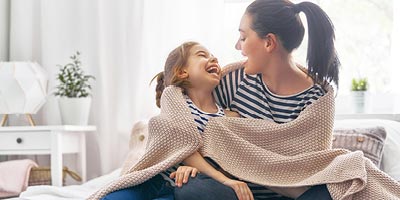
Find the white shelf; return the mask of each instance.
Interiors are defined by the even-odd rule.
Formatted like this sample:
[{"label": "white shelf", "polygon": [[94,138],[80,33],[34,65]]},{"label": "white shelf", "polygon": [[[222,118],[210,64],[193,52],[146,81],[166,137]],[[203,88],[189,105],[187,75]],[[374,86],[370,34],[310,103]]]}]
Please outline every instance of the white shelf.
[{"label": "white shelf", "polygon": [[87,126],[67,125],[57,125],[53,126],[10,126],[0,127],[0,132],[4,131],[8,132],[13,131],[71,131],[73,132],[78,131],[83,131],[85,132],[96,131],[96,126],[90,126],[92,125]]}]

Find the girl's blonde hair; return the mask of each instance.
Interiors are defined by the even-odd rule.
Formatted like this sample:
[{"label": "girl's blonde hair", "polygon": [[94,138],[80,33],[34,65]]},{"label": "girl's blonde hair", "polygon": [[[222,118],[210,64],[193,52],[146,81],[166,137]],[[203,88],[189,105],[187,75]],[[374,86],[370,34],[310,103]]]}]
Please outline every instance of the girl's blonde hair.
[{"label": "girl's blonde hair", "polygon": [[160,102],[161,96],[165,87],[172,85],[179,87],[185,90],[190,87],[190,82],[186,79],[179,78],[179,73],[187,66],[187,62],[190,55],[190,51],[192,47],[200,44],[196,42],[185,42],[170,52],[167,58],[164,66],[164,70],[156,75],[152,80],[156,79],[157,83],[155,91],[156,91],[156,104],[160,109]]}]

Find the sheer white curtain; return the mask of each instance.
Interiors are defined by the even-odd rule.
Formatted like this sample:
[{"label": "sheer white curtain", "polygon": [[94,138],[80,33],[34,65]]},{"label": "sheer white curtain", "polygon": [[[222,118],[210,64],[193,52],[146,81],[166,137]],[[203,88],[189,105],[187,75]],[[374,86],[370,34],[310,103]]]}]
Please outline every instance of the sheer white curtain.
[{"label": "sheer white curtain", "polygon": [[0,61],[4,61],[8,60],[8,49],[9,43],[8,45],[9,39],[9,1],[7,0],[2,0],[4,1],[0,1]]},{"label": "sheer white curtain", "polygon": [[[149,82],[154,75],[163,69],[163,65],[168,52],[184,41],[193,40],[201,42],[220,58],[222,65],[240,58],[240,52],[234,51],[234,45],[238,35],[237,30],[240,18],[245,8],[248,3],[235,3],[228,9],[224,0],[206,0],[202,1],[192,0],[119,0],[115,1],[107,0],[35,0],[31,1],[13,0],[11,4],[10,17],[10,41],[9,48],[10,60],[31,60],[39,62],[48,72],[50,76],[50,91],[55,87],[55,75],[58,71],[57,64],[67,64],[70,55],[78,50],[82,53],[82,58],[84,69],[87,73],[95,75],[98,79],[94,82],[93,101],[90,123],[96,125],[98,129],[97,133],[87,135],[88,171],[88,177],[92,178],[108,172],[120,166],[127,152],[130,129],[133,123],[139,120],[147,119],[158,113],[154,99],[154,86],[149,86]],[[47,103],[35,117],[39,124],[60,124],[60,117],[56,99],[51,95]],[[229,21],[233,23],[223,23]],[[73,159],[68,162],[73,163]]]},{"label": "sheer white curtain", "polygon": [[393,73],[392,74],[392,89],[397,95],[397,100],[394,102],[397,102],[395,106],[395,112],[399,113],[400,111],[400,77],[399,79],[400,71],[400,66],[399,62],[398,57],[400,54],[400,2],[398,1],[394,1],[393,4],[393,25],[391,53]]}]

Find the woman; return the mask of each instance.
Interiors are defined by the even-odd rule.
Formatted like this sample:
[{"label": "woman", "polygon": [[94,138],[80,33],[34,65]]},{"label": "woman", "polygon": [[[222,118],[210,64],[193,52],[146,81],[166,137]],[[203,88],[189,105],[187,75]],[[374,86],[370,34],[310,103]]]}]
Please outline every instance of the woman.
[{"label": "woman", "polygon": [[[277,123],[286,123],[296,118],[303,109],[325,94],[327,86],[331,83],[338,84],[338,69],[340,64],[334,46],[334,31],[332,23],[326,13],[318,6],[309,2],[294,4],[286,0],[256,0],[248,6],[239,26],[240,37],[235,47],[249,59],[241,65],[245,67],[240,67],[224,76],[214,93],[217,102],[226,109],[238,112],[242,117],[257,118],[273,121]],[[215,190],[216,185],[223,186],[211,178],[204,175],[190,179],[183,187],[175,189],[175,199],[202,199],[201,194],[206,194],[210,191]],[[280,190],[280,188],[268,188],[292,198],[301,199],[332,199],[325,185],[318,185],[310,188],[296,188],[289,190]],[[307,16],[309,38],[307,58],[307,70],[298,66],[292,57],[293,50],[299,47],[304,37],[304,27],[299,16],[300,11]],[[278,195],[261,186],[249,183],[255,199],[278,199]],[[236,199],[235,194],[232,190],[230,199]],[[211,199],[222,199],[217,194]],[[202,190],[195,189],[201,186]],[[223,194],[226,198],[227,193]]]}]

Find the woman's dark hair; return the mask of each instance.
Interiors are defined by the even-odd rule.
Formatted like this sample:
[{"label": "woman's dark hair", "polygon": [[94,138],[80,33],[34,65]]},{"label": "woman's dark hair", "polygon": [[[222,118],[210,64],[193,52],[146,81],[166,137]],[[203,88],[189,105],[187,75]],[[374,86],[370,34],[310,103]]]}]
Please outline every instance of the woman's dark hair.
[{"label": "woman's dark hair", "polygon": [[246,12],[252,19],[252,29],[257,33],[260,38],[264,38],[270,33],[275,34],[286,50],[290,52],[299,47],[303,39],[305,30],[298,13],[302,12],[306,15],[308,27],[309,38],[308,43],[307,58],[308,74],[312,77],[315,82],[325,84],[333,81],[338,88],[339,77],[338,77],[340,62],[337,55],[334,44],[335,36],[333,24],[327,14],[316,4],[309,2],[303,2],[295,4],[287,0],[256,0],[247,7]]}]

